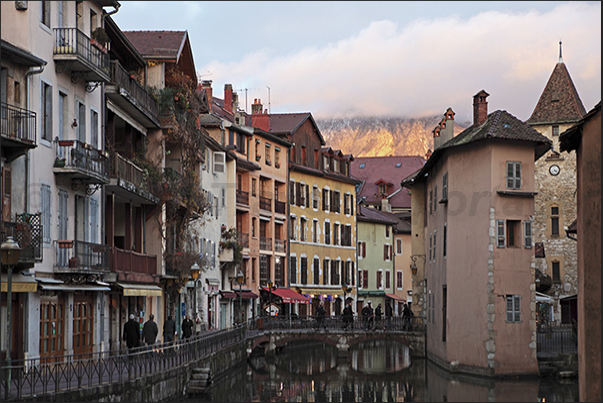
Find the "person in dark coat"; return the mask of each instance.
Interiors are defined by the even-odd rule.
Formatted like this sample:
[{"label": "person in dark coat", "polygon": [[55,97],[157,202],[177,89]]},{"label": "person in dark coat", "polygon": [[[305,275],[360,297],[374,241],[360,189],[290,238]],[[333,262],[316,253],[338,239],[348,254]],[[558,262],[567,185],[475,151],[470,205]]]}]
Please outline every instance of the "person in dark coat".
[{"label": "person in dark coat", "polygon": [[375,311],[375,318],[376,320],[375,325],[375,329],[379,328],[380,330],[382,326],[382,324],[381,319],[382,321],[383,312],[381,306],[382,306],[381,303],[379,303]]},{"label": "person in dark coat", "polygon": [[386,323],[387,329],[391,329],[391,319],[393,315],[393,310],[389,300],[387,301],[386,302],[385,313],[386,319]]},{"label": "person in dark coat", "polygon": [[343,312],[343,329],[345,329],[349,328],[353,321],[353,313],[351,305],[351,302],[348,302]]},{"label": "person in dark coat", "polygon": [[324,307],[324,301],[320,301],[320,302],[316,310],[315,317],[316,315],[317,326],[320,327],[325,328],[325,321],[326,311]]},{"label": "person in dark coat", "polygon": [[150,346],[154,344],[156,340],[158,332],[158,327],[154,319],[154,315],[150,313],[149,320],[145,322],[142,332],[142,337],[147,346]]},{"label": "person in dark coat", "polygon": [[164,323],[163,331],[164,343],[170,343],[173,341],[175,334],[176,330],[176,326],[175,322],[172,317],[173,316],[168,316],[167,320]]},{"label": "person in dark coat", "polygon": [[361,309],[361,314],[363,318],[364,326],[364,330],[367,330],[372,327],[373,323],[373,309],[371,305],[373,303],[369,300],[364,306],[362,310]]},{"label": "person in dark coat", "polygon": [[135,319],[135,315],[131,314],[128,321],[124,324],[123,333],[123,340],[125,341],[128,348],[131,351],[139,346],[140,339],[139,324]]},{"label": "person in dark coat", "polygon": [[185,338],[190,338],[193,334],[193,330],[194,324],[189,315],[186,315],[186,316],[182,324],[182,330],[184,339]]},{"label": "person in dark coat", "polygon": [[407,303],[404,304],[403,313],[403,330],[407,330],[412,331],[412,318],[414,315]]}]

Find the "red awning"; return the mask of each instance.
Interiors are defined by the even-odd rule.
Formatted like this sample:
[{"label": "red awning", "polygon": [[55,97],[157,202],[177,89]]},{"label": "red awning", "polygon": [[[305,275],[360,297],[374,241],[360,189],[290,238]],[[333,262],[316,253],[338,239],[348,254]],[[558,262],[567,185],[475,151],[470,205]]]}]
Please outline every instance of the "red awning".
[{"label": "red awning", "polygon": [[[238,291],[234,292],[226,291],[219,291],[222,296],[222,298],[228,298],[232,299],[237,298],[239,297],[239,293]],[[241,298],[244,299],[254,299],[259,297],[251,291],[241,291]]]},{"label": "red awning", "polygon": [[[288,288],[277,288],[272,290],[272,294],[277,296],[281,298],[283,303],[294,303],[309,304],[310,302],[307,298],[293,290]],[[266,287],[261,289],[266,292],[270,292]]]},{"label": "red awning", "polygon": [[407,301],[403,298],[395,294],[385,294],[386,297],[392,299],[401,301],[405,302]]}]

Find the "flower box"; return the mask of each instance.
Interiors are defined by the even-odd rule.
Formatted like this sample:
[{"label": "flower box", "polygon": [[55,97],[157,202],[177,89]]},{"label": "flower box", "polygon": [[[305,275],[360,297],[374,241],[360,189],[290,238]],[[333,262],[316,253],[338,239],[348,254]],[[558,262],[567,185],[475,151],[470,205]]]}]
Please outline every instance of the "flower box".
[{"label": "flower box", "polygon": [[73,241],[71,240],[59,240],[57,242],[60,249],[69,249],[73,247]]}]

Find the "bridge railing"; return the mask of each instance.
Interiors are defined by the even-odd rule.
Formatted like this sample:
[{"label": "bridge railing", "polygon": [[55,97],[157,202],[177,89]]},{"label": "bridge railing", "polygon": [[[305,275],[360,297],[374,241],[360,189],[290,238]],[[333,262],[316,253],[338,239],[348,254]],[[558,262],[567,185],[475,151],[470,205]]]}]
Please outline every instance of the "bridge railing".
[{"label": "bridge railing", "polygon": [[380,319],[374,318],[367,318],[360,316],[354,316],[347,322],[343,316],[325,316],[320,320],[314,316],[282,315],[277,316],[265,316],[249,321],[247,326],[249,330],[313,330],[348,331],[380,330],[387,331],[424,331],[424,318],[418,317],[413,317],[408,320],[406,318],[397,316],[388,318],[384,316]]}]

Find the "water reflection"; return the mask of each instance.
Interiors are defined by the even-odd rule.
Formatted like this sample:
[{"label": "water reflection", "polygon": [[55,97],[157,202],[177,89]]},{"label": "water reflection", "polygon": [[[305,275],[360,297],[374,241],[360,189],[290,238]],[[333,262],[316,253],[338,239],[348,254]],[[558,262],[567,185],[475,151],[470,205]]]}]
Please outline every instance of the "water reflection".
[{"label": "water reflection", "polygon": [[555,379],[509,380],[493,380],[448,373],[425,359],[411,359],[409,348],[398,343],[383,340],[359,345],[351,349],[346,357],[339,356],[336,348],[318,343],[308,343],[288,346],[277,353],[276,357],[267,359],[263,356],[251,358],[247,365],[239,366],[226,376],[216,379],[209,395],[192,397],[191,401],[224,402],[260,402],[283,401],[337,402],[468,401],[578,401],[577,380],[560,381]]}]

